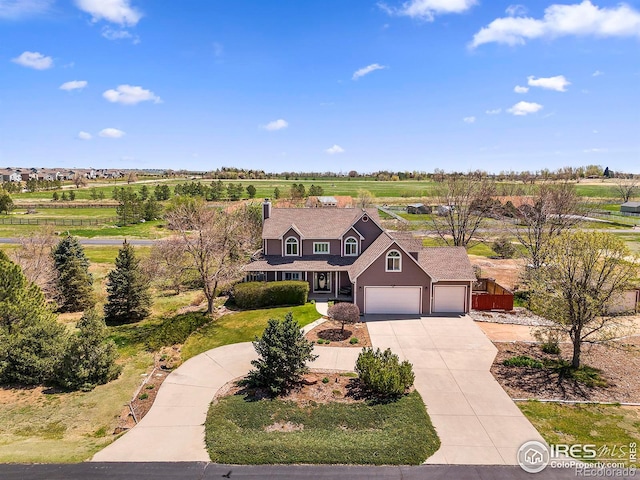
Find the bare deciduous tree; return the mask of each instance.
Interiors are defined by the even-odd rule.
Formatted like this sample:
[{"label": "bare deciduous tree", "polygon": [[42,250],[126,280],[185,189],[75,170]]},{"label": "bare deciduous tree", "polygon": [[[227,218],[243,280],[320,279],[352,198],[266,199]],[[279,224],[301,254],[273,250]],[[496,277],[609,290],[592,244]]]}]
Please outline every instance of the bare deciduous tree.
[{"label": "bare deciduous tree", "polygon": [[440,207],[438,214],[433,217],[432,224],[440,238],[448,245],[467,247],[472,240],[478,237],[479,229],[485,220],[492,214],[493,198],[495,191],[495,183],[487,179],[477,179],[470,176],[454,175],[449,175],[442,184],[437,186],[435,192]]},{"label": "bare deciduous tree", "polygon": [[87,180],[84,175],[77,173],[73,175],[73,182],[77,189],[78,188],[83,187],[87,185]]},{"label": "bare deciduous tree", "polygon": [[573,184],[566,182],[556,184],[544,183],[537,186],[534,195],[530,197],[519,208],[519,224],[513,228],[513,234],[525,248],[532,267],[536,269],[544,264],[547,253],[547,247],[550,240],[564,231],[575,225],[581,220],[578,195]]},{"label": "bare deciduous tree", "polygon": [[548,246],[545,266],[534,273],[532,302],[533,308],[553,322],[553,328],[569,336],[573,345],[572,368],[580,367],[581,348],[584,343],[598,343],[610,340],[619,334],[619,326],[610,314],[612,305],[621,294],[629,288],[639,272],[638,258],[633,258],[622,240],[610,234],[597,232],[576,232],[565,232],[551,239]]},{"label": "bare deciduous tree", "polygon": [[183,243],[180,237],[176,236],[161,240],[155,242],[151,249],[150,255],[142,261],[142,267],[147,277],[155,281],[163,287],[173,289],[176,295],[180,294],[184,286],[192,276],[191,269],[187,255],[183,247]]},{"label": "bare deciduous tree", "polygon": [[633,178],[624,179],[622,178],[618,178],[615,183],[616,190],[623,202],[624,203],[629,201],[633,197],[640,186],[640,180]]},{"label": "bare deciduous tree", "polygon": [[127,177],[127,183],[129,184],[134,183],[138,181],[138,177],[136,172],[134,171],[130,171]]},{"label": "bare deciduous tree", "polygon": [[40,287],[48,301],[55,301],[59,298],[59,293],[57,289],[57,281],[58,275],[52,255],[52,251],[58,240],[53,231],[52,227],[43,227],[43,228],[27,236],[19,237],[19,245],[11,254],[12,260],[21,267],[26,278]]},{"label": "bare deciduous tree", "polygon": [[367,208],[371,206],[375,197],[370,191],[363,189],[359,189],[357,192],[356,205],[354,205],[358,208]]},{"label": "bare deciduous tree", "polygon": [[212,314],[215,300],[221,287],[242,278],[242,268],[246,263],[256,243],[250,232],[255,230],[252,225],[252,218],[245,208],[239,208],[231,212],[214,208],[209,208],[201,198],[182,198],[169,208],[165,216],[169,227],[177,233],[176,237],[186,255],[189,270],[196,272],[202,284],[203,292],[207,300],[207,312]]}]

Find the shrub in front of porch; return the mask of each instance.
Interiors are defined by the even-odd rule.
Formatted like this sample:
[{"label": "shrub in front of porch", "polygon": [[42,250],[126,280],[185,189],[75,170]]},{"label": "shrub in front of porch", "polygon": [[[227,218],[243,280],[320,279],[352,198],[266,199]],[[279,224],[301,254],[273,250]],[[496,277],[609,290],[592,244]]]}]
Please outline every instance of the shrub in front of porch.
[{"label": "shrub in front of porch", "polygon": [[237,284],[233,290],[233,295],[237,306],[246,309],[251,309],[275,306],[294,305],[303,305],[307,302],[309,290],[309,286],[308,282],[302,281],[281,281],[277,282],[249,282]]}]

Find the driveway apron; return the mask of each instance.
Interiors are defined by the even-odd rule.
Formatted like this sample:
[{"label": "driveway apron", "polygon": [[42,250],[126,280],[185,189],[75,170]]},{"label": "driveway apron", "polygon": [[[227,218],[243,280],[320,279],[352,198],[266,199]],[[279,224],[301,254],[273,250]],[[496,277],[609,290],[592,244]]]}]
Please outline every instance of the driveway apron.
[{"label": "driveway apron", "polygon": [[517,465],[517,451],[522,444],[531,440],[544,441],[539,434],[493,377],[489,370],[498,351],[469,316],[406,318],[395,318],[387,316],[367,316],[366,320],[373,347],[388,348],[413,364],[415,375],[415,387],[422,396],[442,443],[441,448],[425,463],[434,464],[474,464]]}]

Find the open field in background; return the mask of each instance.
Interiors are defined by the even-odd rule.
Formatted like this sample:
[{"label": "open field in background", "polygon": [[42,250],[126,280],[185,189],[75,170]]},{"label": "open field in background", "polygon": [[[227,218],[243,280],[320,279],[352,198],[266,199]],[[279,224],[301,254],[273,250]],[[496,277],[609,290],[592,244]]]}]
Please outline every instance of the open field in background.
[{"label": "open field in background", "polygon": [[[221,180],[225,185],[229,183],[240,183],[245,187],[253,184],[257,189],[256,198],[273,197],[273,191],[277,186],[284,196],[293,183],[302,183],[307,190],[312,184],[322,187],[325,195],[347,195],[356,196],[358,189],[368,190],[380,199],[398,199],[406,198],[417,199],[433,196],[434,188],[439,184],[431,180],[378,181],[373,179],[339,177],[335,178],[291,178],[287,180],[283,178],[268,179],[232,180]],[[104,194],[104,200],[109,200],[114,187],[128,186],[137,191],[145,184],[152,191],[156,184],[166,184],[170,186],[193,181],[208,184],[215,180],[205,179],[173,178],[171,179],[145,179],[141,182],[129,184],[122,180],[106,182],[102,181],[91,182],[85,187],[78,189],[73,189],[76,194],[76,200],[91,200],[90,196],[92,187]],[[615,199],[617,195],[616,189],[611,181],[583,181],[575,186],[579,196],[600,199]],[[51,201],[53,191],[41,191],[13,195],[14,201]],[[520,182],[499,182],[498,186],[508,190],[517,188],[528,192],[533,186]]]}]

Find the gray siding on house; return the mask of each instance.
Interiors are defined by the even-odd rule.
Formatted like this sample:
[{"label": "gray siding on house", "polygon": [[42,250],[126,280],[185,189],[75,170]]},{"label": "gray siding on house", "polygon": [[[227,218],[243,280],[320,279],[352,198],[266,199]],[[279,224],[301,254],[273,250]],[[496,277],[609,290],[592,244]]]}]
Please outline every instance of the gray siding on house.
[{"label": "gray siding on house", "polygon": [[[430,308],[431,278],[416,264],[414,260],[403,252],[394,247],[391,247],[382,254],[358,277],[357,282],[356,302],[361,312],[364,312],[364,287],[369,286],[423,286],[422,303],[422,314],[429,314]],[[402,272],[385,272],[386,259],[386,255],[389,250],[399,250],[402,256]]]},{"label": "gray siding on house", "polygon": [[361,252],[367,249],[378,237],[383,231],[370,218],[368,222],[363,222],[361,218],[360,220],[353,225],[357,230],[364,238],[361,244]]}]

